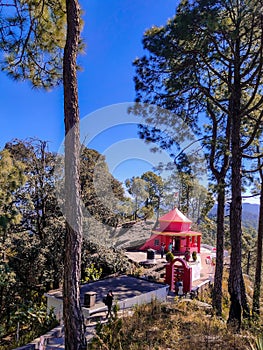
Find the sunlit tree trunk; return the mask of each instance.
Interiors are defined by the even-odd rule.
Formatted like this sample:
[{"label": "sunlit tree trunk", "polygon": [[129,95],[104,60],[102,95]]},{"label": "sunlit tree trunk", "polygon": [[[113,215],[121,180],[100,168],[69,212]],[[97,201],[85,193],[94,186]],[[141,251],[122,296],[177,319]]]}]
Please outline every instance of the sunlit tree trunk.
[{"label": "sunlit tree trunk", "polygon": [[76,63],[80,33],[80,8],[77,0],[67,0],[67,37],[64,52],[63,67],[65,131],[66,135],[65,142],[65,197],[66,229],[65,252],[64,268],[63,303],[63,310],[65,333],[65,350],[72,350],[85,349],[86,345],[83,319],[80,302],[80,285],[81,263],[82,227],[82,216],[80,200],[79,169],[79,153],[80,149],[79,130],[79,120],[78,97],[77,82]]},{"label": "sunlit tree trunk", "polygon": [[230,228],[231,250],[230,275],[228,287],[231,301],[228,322],[235,325],[239,329],[241,325],[242,311],[244,316],[248,316],[248,308],[243,278],[241,262],[242,252],[242,248],[241,244],[242,240],[242,182],[241,184],[242,176],[241,172],[242,166],[241,135],[241,105],[240,60],[240,39],[238,38],[235,42],[235,49],[234,80],[232,95],[230,99],[230,113],[232,117],[231,140],[232,163],[231,190],[232,197],[230,211]]}]

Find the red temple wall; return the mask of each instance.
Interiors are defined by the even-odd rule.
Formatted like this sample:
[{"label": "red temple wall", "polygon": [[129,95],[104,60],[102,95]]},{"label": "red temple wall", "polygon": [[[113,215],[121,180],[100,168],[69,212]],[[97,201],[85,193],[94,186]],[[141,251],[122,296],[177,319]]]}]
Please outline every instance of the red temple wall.
[{"label": "red temple wall", "polygon": [[191,223],[177,222],[169,222],[171,223],[165,222],[160,222],[160,231],[167,231],[176,232],[189,231]]}]

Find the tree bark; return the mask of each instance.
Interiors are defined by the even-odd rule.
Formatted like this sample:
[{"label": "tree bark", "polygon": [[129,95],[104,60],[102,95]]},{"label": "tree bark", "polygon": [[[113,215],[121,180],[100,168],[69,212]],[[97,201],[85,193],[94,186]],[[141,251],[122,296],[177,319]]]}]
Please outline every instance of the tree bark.
[{"label": "tree bark", "polygon": [[232,165],[231,188],[231,192],[232,198],[230,210],[230,229],[231,251],[230,273],[228,287],[231,302],[230,307],[228,323],[231,324],[239,330],[241,325],[242,315],[242,308],[243,306],[244,315],[247,315],[248,306],[246,298],[245,287],[243,278],[241,262],[242,250],[241,242],[242,236],[242,229],[241,225],[242,221],[242,177],[241,173],[242,165],[241,134],[241,101],[240,56],[240,40],[239,38],[235,40],[234,81],[232,88],[232,93],[230,99],[230,112],[232,117],[231,140]]},{"label": "tree bark", "polygon": [[256,264],[255,279],[254,286],[253,301],[252,314],[255,318],[259,316],[260,314],[260,290],[261,284],[262,262],[262,252],[263,230],[263,174],[261,169],[260,172],[261,182],[260,201],[260,205],[259,220],[258,227],[257,248],[257,257]]},{"label": "tree bark", "polygon": [[65,205],[66,227],[64,270],[63,299],[63,309],[65,336],[65,350],[77,350],[86,348],[85,332],[83,318],[80,301],[80,284],[81,262],[82,228],[82,214],[80,200],[79,169],[79,154],[80,150],[78,94],[77,83],[76,63],[80,33],[80,10],[78,0],[66,0],[67,12],[67,37],[64,51],[63,66],[64,100],[65,146]]},{"label": "tree bark", "polygon": [[[217,154],[218,124],[218,118],[209,102],[207,108],[213,122],[212,127],[212,135],[210,155],[209,159],[211,170],[217,181],[217,199],[218,203],[217,212],[217,240],[216,247],[217,251],[216,258],[216,264],[214,280],[214,285],[212,299],[212,305],[218,316],[222,316],[222,282],[223,278],[224,256],[224,238],[225,230],[224,232],[225,216],[225,191],[226,185],[225,180],[229,165],[229,152],[230,148],[231,126],[231,119],[228,114],[225,124],[225,136],[223,144],[219,143],[219,146],[225,150],[222,157],[222,161],[219,166],[217,162]],[[231,70],[229,74],[231,77]]]},{"label": "tree bark", "polygon": [[222,315],[222,284],[223,274],[224,252],[224,223],[225,201],[225,186],[222,182],[220,185],[219,183],[218,195],[217,218],[217,234],[216,255],[216,259],[215,276],[213,292],[212,303],[213,307],[215,310],[217,315],[220,316]]},{"label": "tree bark", "polygon": [[239,330],[241,323],[241,278],[242,274],[241,265],[241,220],[242,213],[241,194],[241,177],[240,179],[241,160],[237,153],[236,146],[234,143],[234,147],[232,151],[235,157],[233,157],[232,170],[232,200],[230,210],[230,226],[231,248],[231,254],[230,271],[229,282],[228,286],[230,297],[231,302],[229,314],[229,323],[236,323]]}]

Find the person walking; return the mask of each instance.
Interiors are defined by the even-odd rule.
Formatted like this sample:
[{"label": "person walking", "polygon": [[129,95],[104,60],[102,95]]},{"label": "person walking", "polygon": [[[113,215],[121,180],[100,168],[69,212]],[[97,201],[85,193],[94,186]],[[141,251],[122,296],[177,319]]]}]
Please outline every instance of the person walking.
[{"label": "person walking", "polygon": [[161,258],[163,259],[165,251],[165,245],[163,242],[161,245]]},{"label": "person walking", "polygon": [[112,290],[109,290],[106,297],[106,303],[105,303],[108,308],[108,311],[106,317],[107,319],[110,315],[111,317],[113,316],[112,311],[112,306],[114,297],[113,294]]}]

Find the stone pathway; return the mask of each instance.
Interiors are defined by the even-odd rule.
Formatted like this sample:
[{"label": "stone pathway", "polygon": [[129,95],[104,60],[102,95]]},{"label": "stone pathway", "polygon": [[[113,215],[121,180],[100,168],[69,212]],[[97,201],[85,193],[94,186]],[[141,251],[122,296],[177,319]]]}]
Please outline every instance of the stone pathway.
[{"label": "stone pathway", "polygon": [[[90,317],[89,322],[86,326],[86,331],[85,335],[88,343],[92,338],[93,338],[96,332],[95,329],[98,322],[105,323],[107,322],[106,316],[106,312],[102,312],[95,314]],[[62,331],[61,336],[47,339],[47,343],[42,349],[43,350],[47,350],[64,349],[64,335]],[[123,312],[119,312],[119,316],[123,316]],[[40,346],[39,350],[42,350]]]}]

